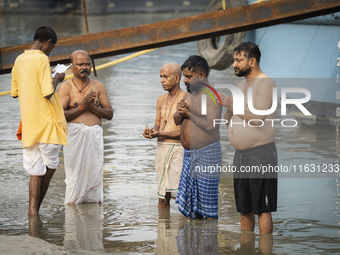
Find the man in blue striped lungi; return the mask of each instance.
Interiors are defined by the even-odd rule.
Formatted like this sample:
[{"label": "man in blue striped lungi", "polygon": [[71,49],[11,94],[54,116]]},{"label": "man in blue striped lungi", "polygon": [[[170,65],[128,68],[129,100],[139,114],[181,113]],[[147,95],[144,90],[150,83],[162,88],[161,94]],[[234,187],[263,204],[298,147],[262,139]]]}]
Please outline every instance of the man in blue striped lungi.
[{"label": "man in blue striped lungi", "polygon": [[183,72],[184,82],[187,87],[188,91],[183,99],[177,106],[177,111],[174,115],[176,125],[182,124],[180,138],[182,144],[185,150],[184,152],[183,165],[176,201],[179,205],[180,212],[185,216],[194,219],[197,217],[203,217],[209,219],[214,218],[218,218],[218,189],[222,159],[220,140],[219,126],[214,127],[214,119],[220,119],[222,109],[221,104],[217,103],[211,94],[216,91],[209,85],[207,80],[209,69],[207,61],[203,58],[199,56],[190,56],[184,63],[181,68]]}]

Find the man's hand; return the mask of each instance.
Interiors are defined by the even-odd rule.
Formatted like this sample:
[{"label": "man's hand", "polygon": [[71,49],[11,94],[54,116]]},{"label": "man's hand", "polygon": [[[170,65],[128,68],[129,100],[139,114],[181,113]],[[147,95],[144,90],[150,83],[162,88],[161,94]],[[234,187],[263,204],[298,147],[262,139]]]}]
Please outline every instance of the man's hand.
[{"label": "man's hand", "polygon": [[55,77],[54,78],[55,82],[56,80],[58,84],[59,83],[63,81],[65,77],[65,73],[56,73]]},{"label": "man's hand", "polygon": [[84,110],[88,110],[92,108],[94,104],[94,101],[96,97],[96,93],[95,91],[91,91],[84,99],[81,105]]},{"label": "man's hand", "polygon": [[233,99],[230,97],[219,92],[220,93],[218,93],[221,99],[222,105],[226,108],[231,111],[233,111]]},{"label": "man's hand", "polygon": [[189,103],[186,101],[182,99],[177,103],[177,112],[180,116],[181,117],[186,118],[190,118],[190,103]]},{"label": "man's hand", "polygon": [[151,138],[153,138],[150,134],[154,133],[154,129],[152,128],[145,128],[142,134],[145,138],[153,139]]},{"label": "man's hand", "polygon": [[54,91],[50,94],[44,97],[45,99],[49,100],[52,96],[56,90],[57,86],[59,85],[57,84],[63,81],[65,77],[65,73],[56,73],[56,74],[53,81],[53,85],[52,85],[54,89]]},{"label": "man's hand", "polygon": [[156,130],[153,131],[153,132],[148,135],[152,136],[150,137],[153,138],[159,137],[160,132]]},{"label": "man's hand", "polygon": [[182,117],[185,118],[189,118],[190,120],[190,110],[186,107],[181,107],[177,109],[177,113]]},{"label": "man's hand", "polygon": [[185,101],[182,99],[177,103],[177,105],[176,109],[180,108],[184,108],[186,105]]}]

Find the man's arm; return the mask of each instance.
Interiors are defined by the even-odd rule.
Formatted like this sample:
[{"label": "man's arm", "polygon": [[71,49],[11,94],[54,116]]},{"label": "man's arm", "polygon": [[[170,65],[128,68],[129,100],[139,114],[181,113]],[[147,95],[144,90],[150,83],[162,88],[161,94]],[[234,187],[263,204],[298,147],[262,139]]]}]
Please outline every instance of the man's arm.
[{"label": "man's arm", "polygon": [[[273,82],[266,79],[259,84],[256,92],[253,91],[252,99],[253,99],[253,105],[255,109],[260,110],[268,110],[272,105],[272,98]],[[247,121],[252,120],[252,125],[256,126],[260,126],[267,116],[268,115],[257,115],[251,112],[249,109],[247,102],[245,104],[244,114],[242,115],[236,115],[243,119]],[[233,112],[233,100],[232,98],[221,93],[219,93],[222,103],[223,106],[227,108],[227,110]],[[257,120],[259,121],[255,121],[255,119]]]},{"label": "man's arm", "polygon": [[110,120],[113,118],[113,110],[111,104],[107,95],[107,92],[104,85],[101,83],[100,83],[96,86],[98,86],[98,90],[100,103],[101,107],[96,106],[94,105],[89,109],[92,113],[96,115],[100,118],[102,118]]},{"label": "man's arm", "polygon": [[153,128],[145,128],[142,134],[145,138],[149,138],[150,139],[155,138],[151,136],[151,133],[154,133],[159,131],[161,116],[161,107],[163,100],[162,96],[161,96],[157,99],[156,110],[156,117],[155,124]]},{"label": "man's arm", "polygon": [[191,96],[190,95],[188,92],[185,92],[185,94],[183,98],[184,99],[182,99],[178,102],[176,107],[177,111],[176,112],[173,116],[175,125],[177,126],[182,124],[182,123],[185,118],[185,117],[179,114],[178,111],[179,108],[182,108],[182,110],[185,110],[183,109],[186,105],[186,103],[185,103],[187,98]]},{"label": "man's arm", "polygon": [[57,73],[54,78],[53,82],[53,86],[54,90],[51,94],[45,96],[44,98],[48,99],[49,100],[55,92],[58,84],[63,81],[65,77],[65,73]]},{"label": "man's arm", "polygon": [[12,73],[11,88],[11,94],[13,98],[17,98],[18,96],[18,85],[16,79],[17,76],[16,71],[16,66],[14,65],[12,69]]},{"label": "man's arm", "polygon": [[184,119],[184,117],[179,114],[177,110],[176,112],[173,116],[175,125],[177,126],[181,125]]},{"label": "man's arm", "polygon": [[179,139],[180,137],[180,130],[175,130],[177,131],[164,132],[154,131],[154,132],[150,134],[151,138],[162,137],[162,138],[175,139]]},{"label": "man's arm", "polygon": [[227,109],[227,110],[224,115],[224,119],[228,121],[227,122],[226,125],[229,126],[230,119],[232,118],[233,114],[233,112]]},{"label": "man's arm", "polygon": [[161,115],[161,109],[162,105],[164,102],[164,96],[161,96],[157,101],[157,111],[156,116],[155,125],[152,131],[152,132],[149,133],[150,138],[155,138],[159,137],[166,138],[179,139],[180,131],[181,130],[176,131],[166,132],[160,131]]},{"label": "man's arm", "polygon": [[222,106],[219,104],[215,105],[214,101],[210,98],[212,97],[207,97],[207,114],[205,115],[199,115],[194,112],[197,112],[193,109],[190,112],[190,120],[192,121],[199,127],[203,130],[210,132],[214,131],[216,128],[220,128],[217,126],[214,127],[214,119],[219,119],[221,118],[221,114]]},{"label": "man's arm", "polygon": [[158,97],[156,109],[157,108],[155,124],[154,128],[150,130],[149,136],[146,138],[154,138],[159,137],[173,139],[179,139],[180,135],[180,130],[167,132],[160,131],[161,115],[161,107],[164,102],[164,96]]}]

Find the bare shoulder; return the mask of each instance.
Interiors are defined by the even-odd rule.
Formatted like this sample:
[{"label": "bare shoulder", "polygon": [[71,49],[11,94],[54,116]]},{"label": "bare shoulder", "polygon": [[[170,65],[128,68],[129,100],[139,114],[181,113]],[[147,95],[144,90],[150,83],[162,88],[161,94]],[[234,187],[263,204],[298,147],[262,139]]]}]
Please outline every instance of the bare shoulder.
[{"label": "bare shoulder", "polygon": [[67,80],[60,84],[59,87],[58,91],[62,91],[65,92],[70,91],[72,87],[72,82],[70,78],[69,80]]},{"label": "bare shoulder", "polygon": [[184,98],[186,94],[187,93],[189,93],[184,91],[182,89],[178,97],[180,99],[184,99]]},{"label": "bare shoulder", "polygon": [[237,87],[242,89],[243,88],[247,87],[247,83],[245,79],[243,80],[237,84]]},{"label": "bare shoulder", "polygon": [[157,103],[159,104],[163,102],[164,102],[164,101],[167,97],[168,93],[166,93],[164,94],[158,97],[160,98],[157,99]]},{"label": "bare shoulder", "polygon": [[98,95],[103,95],[107,94],[106,88],[102,82],[97,80],[92,79],[90,80],[91,86],[91,88],[95,90],[96,91]]},{"label": "bare shoulder", "polygon": [[100,81],[92,79],[90,81],[92,86],[96,87],[97,88],[105,88],[104,84]]},{"label": "bare shoulder", "polygon": [[266,74],[262,74],[264,75],[260,75],[262,76],[258,78],[262,79],[259,82],[259,87],[263,88],[264,89],[269,89],[275,87],[276,87],[276,85],[274,81],[268,76]]}]

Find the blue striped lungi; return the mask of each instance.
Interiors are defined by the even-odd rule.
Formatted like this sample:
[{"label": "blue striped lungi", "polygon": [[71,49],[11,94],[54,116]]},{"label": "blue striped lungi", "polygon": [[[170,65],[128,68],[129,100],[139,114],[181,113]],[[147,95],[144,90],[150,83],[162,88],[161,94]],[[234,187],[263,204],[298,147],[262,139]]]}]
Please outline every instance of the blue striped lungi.
[{"label": "blue striped lungi", "polygon": [[187,217],[196,218],[196,214],[206,217],[213,218],[218,218],[218,190],[222,161],[222,154],[220,141],[197,150],[184,150],[183,166],[180,179],[176,201],[179,205],[178,207],[180,212]]}]

